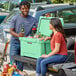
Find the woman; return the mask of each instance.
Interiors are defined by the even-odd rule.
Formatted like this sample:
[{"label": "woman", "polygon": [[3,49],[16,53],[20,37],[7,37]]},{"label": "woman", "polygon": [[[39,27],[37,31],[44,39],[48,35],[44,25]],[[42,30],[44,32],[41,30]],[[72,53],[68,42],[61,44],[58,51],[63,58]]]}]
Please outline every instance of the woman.
[{"label": "woman", "polygon": [[46,39],[42,38],[40,40],[44,39],[45,41],[49,39],[50,41],[51,48],[52,52],[47,55],[45,54],[41,56],[41,57],[37,59],[36,72],[36,76],[47,76],[46,71],[47,73],[47,65],[53,63],[60,63],[65,62],[65,61],[67,57],[67,52],[66,41],[64,31],[62,27],[61,21],[57,18],[52,18],[50,21],[50,30],[54,31],[53,32],[51,36],[52,37],[48,37],[44,38]]}]

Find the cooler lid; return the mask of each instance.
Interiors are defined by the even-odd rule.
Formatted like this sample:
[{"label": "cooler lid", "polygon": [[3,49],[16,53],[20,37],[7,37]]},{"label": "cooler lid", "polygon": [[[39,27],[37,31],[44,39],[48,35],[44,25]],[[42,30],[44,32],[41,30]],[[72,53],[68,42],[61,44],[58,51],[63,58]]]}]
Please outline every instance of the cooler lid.
[{"label": "cooler lid", "polygon": [[[54,18],[56,17],[47,17],[41,16],[39,20],[37,31],[37,33],[40,33],[46,36],[50,36],[51,33],[52,35],[52,29],[51,31],[49,27],[50,23],[50,19]],[[64,26],[64,23],[63,18],[58,18],[60,19],[63,26]]]}]

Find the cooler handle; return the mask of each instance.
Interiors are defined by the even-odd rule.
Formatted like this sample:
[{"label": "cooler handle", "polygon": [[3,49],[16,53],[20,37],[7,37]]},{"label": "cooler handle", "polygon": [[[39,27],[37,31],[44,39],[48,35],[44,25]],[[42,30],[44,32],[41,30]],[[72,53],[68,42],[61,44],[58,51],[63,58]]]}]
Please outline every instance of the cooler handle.
[{"label": "cooler handle", "polygon": [[28,44],[32,44],[32,42],[27,42]]}]

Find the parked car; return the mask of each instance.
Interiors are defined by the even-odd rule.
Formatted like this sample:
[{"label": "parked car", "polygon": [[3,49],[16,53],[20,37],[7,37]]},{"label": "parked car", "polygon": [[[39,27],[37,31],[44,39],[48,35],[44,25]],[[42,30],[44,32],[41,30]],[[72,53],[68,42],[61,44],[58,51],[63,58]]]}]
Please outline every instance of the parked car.
[{"label": "parked car", "polygon": [[0,23],[4,20],[6,16],[0,16]]},{"label": "parked car", "polygon": [[0,23],[2,23],[2,21],[6,18],[4,17],[8,16],[9,12],[5,11],[4,9],[0,8]]}]

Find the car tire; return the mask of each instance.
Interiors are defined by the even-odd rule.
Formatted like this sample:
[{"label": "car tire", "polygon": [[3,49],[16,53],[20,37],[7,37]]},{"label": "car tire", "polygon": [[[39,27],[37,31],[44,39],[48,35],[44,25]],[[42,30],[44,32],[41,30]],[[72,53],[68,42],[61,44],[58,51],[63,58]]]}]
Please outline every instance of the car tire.
[{"label": "car tire", "polygon": [[63,69],[59,69],[58,76],[67,76],[64,70]]},{"label": "car tire", "polygon": [[74,46],[75,40],[74,39],[70,37],[70,38],[67,39],[67,49],[70,50],[74,50]]}]

